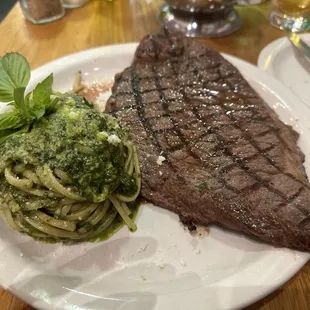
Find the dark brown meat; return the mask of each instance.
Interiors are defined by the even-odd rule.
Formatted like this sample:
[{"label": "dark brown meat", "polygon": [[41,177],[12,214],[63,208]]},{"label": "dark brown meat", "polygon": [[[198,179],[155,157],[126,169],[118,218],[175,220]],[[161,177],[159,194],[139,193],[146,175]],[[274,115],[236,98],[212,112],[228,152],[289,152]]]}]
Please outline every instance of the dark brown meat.
[{"label": "dark brown meat", "polygon": [[[279,120],[276,115],[263,101],[248,84],[235,67],[210,48],[178,34],[171,34],[164,30],[157,34],[145,37],[138,48],[132,65],[116,76],[112,97],[108,100],[108,109],[125,125],[130,128],[138,148],[142,171],[142,196],[156,205],[168,209],[181,215],[183,219],[199,224],[217,223],[224,227],[249,234],[269,243],[310,252],[310,193],[309,186],[303,165],[304,156],[297,145],[298,134]],[[161,157],[166,158],[160,166]]]}]

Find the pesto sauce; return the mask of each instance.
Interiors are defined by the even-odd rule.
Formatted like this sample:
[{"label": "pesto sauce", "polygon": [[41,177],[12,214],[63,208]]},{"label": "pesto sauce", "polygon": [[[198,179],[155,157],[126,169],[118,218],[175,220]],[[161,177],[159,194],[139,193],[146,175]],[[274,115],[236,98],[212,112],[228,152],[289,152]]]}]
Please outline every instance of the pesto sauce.
[{"label": "pesto sauce", "polygon": [[[83,240],[74,240],[66,241],[60,238],[37,238],[33,236],[32,237],[36,240],[46,243],[51,244],[62,242],[67,245],[74,244],[76,244],[86,242],[98,243],[107,240],[120,230],[125,226],[125,224],[123,220],[119,214],[118,214],[110,226],[103,232],[95,237],[89,239]],[[136,201],[131,204],[130,208],[132,212],[130,216],[130,217],[134,222],[136,218],[141,204],[141,202],[140,201]],[[29,231],[28,235],[31,235],[31,231]]]},{"label": "pesto sauce", "polygon": [[[8,138],[1,146],[0,151],[0,198],[9,201],[9,206],[15,216],[27,215],[28,211],[34,210],[43,205],[48,214],[48,208],[54,208],[62,198],[57,197],[47,190],[43,197],[33,196],[9,184],[4,177],[4,169],[11,163],[25,163],[27,168],[46,165],[53,170],[58,169],[65,172],[72,181],[70,189],[91,201],[95,201],[102,192],[112,193],[112,192],[130,196],[136,192],[137,186],[133,177],[123,172],[124,159],[123,154],[123,144],[128,138],[128,132],[118,124],[114,118],[106,114],[102,114],[93,108],[83,97],[67,94],[61,96],[60,102],[56,106],[50,115],[43,117],[33,125],[27,133],[17,134]],[[24,221],[24,232],[35,239],[48,243],[63,242],[67,244],[89,241],[94,242],[105,241],[124,226],[124,222],[119,214],[118,214],[109,228],[102,233],[92,239],[76,240],[66,240],[62,238],[52,237],[44,238],[38,237],[40,232]],[[135,220],[139,207],[139,202],[135,201],[127,205],[132,210],[131,219]],[[76,227],[80,228],[78,222]]]},{"label": "pesto sauce", "polygon": [[121,149],[123,141],[127,139],[128,135],[127,131],[119,126],[118,121],[107,114],[103,114],[94,109],[82,96],[66,94],[61,96],[60,100],[50,115],[43,117],[33,125],[29,132],[12,136],[4,142],[0,150],[0,174],[10,162],[20,162],[35,166],[47,164],[52,169],[58,169],[64,171],[73,181],[72,190],[91,201],[95,201],[102,192],[111,193],[115,191],[131,196],[137,189],[133,178],[123,172],[122,166],[124,158]]},{"label": "pesto sauce", "polygon": [[[102,233],[95,237],[88,240],[86,241],[96,243],[104,241],[110,238],[111,237],[122,228],[125,224],[123,220],[119,214],[118,214],[108,229],[107,229]],[[134,222],[136,218],[139,210],[140,205],[140,201],[136,201],[131,205],[130,209],[132,212],[130,216],[130,217]]]}]

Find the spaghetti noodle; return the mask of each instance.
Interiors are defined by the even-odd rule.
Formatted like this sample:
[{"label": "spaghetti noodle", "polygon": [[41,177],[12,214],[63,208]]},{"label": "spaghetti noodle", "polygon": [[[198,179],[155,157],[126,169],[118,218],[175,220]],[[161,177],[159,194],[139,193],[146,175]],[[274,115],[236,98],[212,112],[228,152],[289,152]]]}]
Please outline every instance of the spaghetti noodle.
[{"label": "spaghetti noodle", "polygon": [[65,95],[55,109],[55,112],[37,122],[29,132],[14,136],[6,140],[0,151],[0,198],[1,208],[8,224],[14,229],[38,239],[48,241],[76,242],[97,239],[121,219],[132,231],[136,230],[136,225],[133,220],[133,207],[140,191],[141,183],[140,171],[136,147],[129,139],[127,131],[119,126],[116,120],[108,115],[99,113],[80,96],[70,95]]}]

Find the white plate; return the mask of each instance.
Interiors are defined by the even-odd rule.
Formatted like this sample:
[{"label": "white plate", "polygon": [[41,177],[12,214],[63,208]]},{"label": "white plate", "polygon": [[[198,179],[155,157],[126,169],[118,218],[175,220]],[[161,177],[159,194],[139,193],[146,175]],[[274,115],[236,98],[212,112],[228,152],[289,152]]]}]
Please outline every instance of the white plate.
[{"label": "white plate", "polygon": [[[294,275],[308,260],[309,254],[277,248],[250,240],[243,236],[212,227],[209,236],[193,237],[180,224],[177,215],[157,207],[146,205],[141,208],[137,218],[138,232],[130,233],[126,227],[106,242],[95,244],[86,244],[73,246],[51,245],[37,242],[10,229],[3,221],[0,228],[0,283],[33,306],[40,309],[137,310],[191,310],[234,309],[241,308],[263,297],[277,288]],[[127,44],[93,49],[57,60],[34,71],[32,77],[32,86],[51,72],[55,73],[55,88],[63,92],[71,87],[76,70],[82,70],[85,80],[111,80],[115,73],[120,71],[130,64],[137,44]],[[277,112],[283,120],[292,125],[301,133],[300,145],[307,156],[306,169],[310,174],[310,145],[306,140],[309,130],[308,122],[310,114],[294,95],[279,83],[255,67],[243,61],[227,55],[225,57],[240,69],[247,79],[261,95]]]},{"label": "white plate", "polygon": [[[310,107],[310,98],[309,94],[310,80],[310,61],[308,61],[295,50],[287,38],[285,37],[272,42],[263,49],[260,54],[258,60],[258,67],[262,69],[279,81],[280,81],[294,92]],[[310,34],[301,35],[302,39],[310,45]]]}]

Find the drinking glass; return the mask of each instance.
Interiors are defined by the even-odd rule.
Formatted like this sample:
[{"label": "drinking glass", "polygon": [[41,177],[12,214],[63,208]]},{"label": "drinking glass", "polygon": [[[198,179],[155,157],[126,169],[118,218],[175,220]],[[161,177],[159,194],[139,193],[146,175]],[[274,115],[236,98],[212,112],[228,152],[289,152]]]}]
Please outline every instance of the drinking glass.
[{"label": "drinking glass", "polygon": [[293,32],[301,32],[309,29],[310,11],[310,0],[273,0],[274,8],[270,14],[269,19],[270,23],[274,26],[281,29],[285,29],[289,30]]},{"label": "drinking glass", "polygon": [[158,15],[158,19],[161,24],[182,32],[186,35],[192,37],[220,37],[228,35],[234,32],[240,28],[241,24],[240,18],[236,11],[232,8],[236,4],[236,0],[166,0],[166,4],[162,8]]},{"label": "drinking glass", "polygon": [[90,0],[63,0],[63,4],[65,8],[77,8],[82,6],[86,4]]},{"label": "drinking glass", "polygon": [[268,0],[238,0],[237,3],[239,5],[255,5],[260,4]]}]

